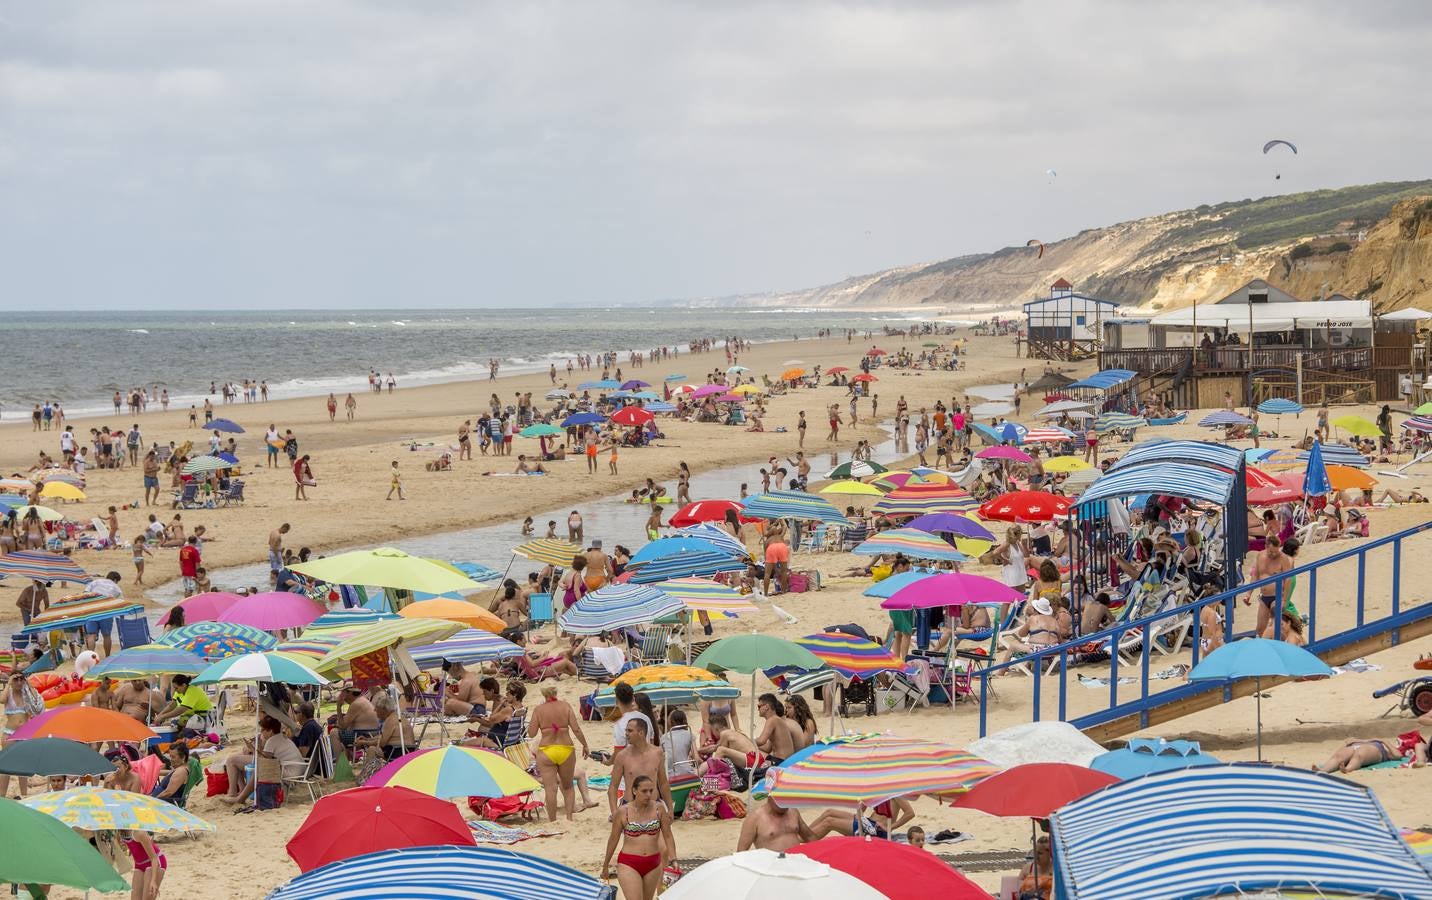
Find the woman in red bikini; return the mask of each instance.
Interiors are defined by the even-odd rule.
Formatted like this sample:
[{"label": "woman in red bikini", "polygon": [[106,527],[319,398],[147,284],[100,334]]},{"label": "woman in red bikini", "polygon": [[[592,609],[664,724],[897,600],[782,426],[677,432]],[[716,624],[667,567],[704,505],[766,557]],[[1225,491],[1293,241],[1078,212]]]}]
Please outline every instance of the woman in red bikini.
[{"label": "woman in red bikini", "polygon": [[671,828],[672,816],[665,804],[656,799],[656,784],[650,776],[642,775],[634,779],[628,794],[628,802],[618,808],[612,819],[612,828],[602,865],[603,879],[608,878],[611,858],[620,839],[623,851],[617,856],[616,872],[622,895],[627,900],[653,900],[660,885],[665,865],[676,858],[675,843]]},{"label": "woman in red bikini", "polygon": [[118,832],[133,860],[134,870],[132,878],[132,887],[131,900],[154,900],[158,895],[167,867],[167,860],[163,853],[158,850],[147,832],[136,830]]}]

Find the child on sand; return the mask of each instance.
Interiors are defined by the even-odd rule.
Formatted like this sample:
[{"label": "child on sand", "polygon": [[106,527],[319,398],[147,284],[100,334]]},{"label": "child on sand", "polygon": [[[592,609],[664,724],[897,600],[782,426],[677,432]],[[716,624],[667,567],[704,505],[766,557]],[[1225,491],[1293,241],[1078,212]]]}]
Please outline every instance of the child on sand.
[{"label": "child on sand", "polygon": [[618,445],[615,441],[610,445],[609,466],[609,473],[612,475],[618,475]]},{"label": "child on sand", "polygon": [[142,532],[132,541],[132,558],[136,571],[135,584],[144,585],[143,576],[145,561],[144,554],[153,555],[146,542],[147,532]]},{"label": "child on sand", "polygon": [[406,499],[403,488],[402,479],[397,460],[393,460],[391,464],[390,475],[390,488],[384,500],[390,500],[395,490],[400,501]]}]

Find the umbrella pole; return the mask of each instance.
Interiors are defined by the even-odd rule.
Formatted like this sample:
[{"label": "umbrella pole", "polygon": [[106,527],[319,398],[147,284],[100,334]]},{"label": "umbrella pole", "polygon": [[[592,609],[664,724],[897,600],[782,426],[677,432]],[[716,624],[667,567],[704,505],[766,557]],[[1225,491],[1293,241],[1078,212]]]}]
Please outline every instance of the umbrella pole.
[{"label": "umbrella pole", "polygon": [[1032,865],[1032,874],[1036,891],[1038,891],[1039,879],[1037,847],[1037,841],[1036,820],[1031,817],[1031,843]]},{"label": "umbrella pole", "polygon": [[[751,675],[751,693],[749,726],[751,731],[751,739],[753,744],[757,741],[755,728],[756,708],[756,669],[753,668]],[[757,745],[757,753],[760,749]]]},{"label": "umbrella pole", "polygon": [[1261,734],[1261,677],[1255,677],[1256,723],[1257,747],[1258,761],[1263,762]]}]

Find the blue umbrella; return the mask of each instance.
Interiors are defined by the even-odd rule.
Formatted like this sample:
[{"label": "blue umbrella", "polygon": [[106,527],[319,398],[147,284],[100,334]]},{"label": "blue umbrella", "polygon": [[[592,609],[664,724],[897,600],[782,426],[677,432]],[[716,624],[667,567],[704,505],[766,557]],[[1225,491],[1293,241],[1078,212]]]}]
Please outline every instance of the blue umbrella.
[{"label": "blue umbrella", "polygon": [[700,576],[712,576],[720,573],[741,571],[745,569],[747,564],[743,559],[737,559],[724,552],[708,551],[709,552],[676,554],[651,561],[635,569],[629,569],[632,573],[630,583],[636,585],[651,585],[674,578]]},{"label": "blue umbrella", "polygon": [[521,853],[500,847],[445,845],[379,851],[333,862],[299,875],[270,893],[267,900],[353,900],[357,898],[500,897],[510,900],[549,900],[555,896],[571,900],[613,900],[615,889],[590,876],[533,854]]},{"label": "blue umbrella", "polygon": [[1019,430],[1014,423],[1006,423],[1000,431],[1000,437],[1004,442],[1020,443],[1022,438]]},{"label": "blue umbrella", "polygon": [[651,400],[646,402],[644,409],[654,414],[659,413],[669,413],[677,411],[675,405],[660,400]]},{"label": "blue umbrella", "polygon": [[593,412],[579,412],[571,415],[564,419],[561,424],[565,427],[570,427],[600,423],[605,421],[605,417],[600,414]]},{"label": "blue umbrella", "polygon": [[1299,402],[1282,398],[1273,398],[1264,401],[1258,405],[1257,410],[1262,413],[1275,415],[1288,414],[1299,414],[1305,409]]},{"label": "blue umbrella", "polygon": [[1245,459],[1251,463],[1256,463],[1277,451],[1275,448],[1249,448],[1244,451]]},{"label": "blue umbrella", "polygon": [[306,630],[337,627],[365,625],[399,617],[396,613],[360,608],[352,608],[331,611],[324,614],[310,624]]},{"label": "blue umbrella", "polygon": [[620,388],[620,382],[610,379],[580,383],[578,387],[581,390],[615,390]]},{"label": "blue umbrella", "polygon": [[650,562],[675,556],[698,554],[721,553],[728,556],[718,545],[703,537],[683,535],[661,538],[648,543],[633,554],[628,563],[628,568],[634,568]]},{"label": "blue umbrella", "polygon": [[1261,762],[1261,677],[1283,677],[1296,678],[1333,675],[1331,668],[1305,649],[1283,641],[1257,638],[1234,641],[1215,650],[1202,660],[1188,675],[1188,681],[1231,681],[1251,677],[1255,679],[1255,695],[1257,699],[1257,727],[1258,757]]},{"label": "blue umbrella", "polygon": [[1130,740],[1125,748],[1105,753],[1095,757],[1089,764],[1090,768],[1126,780],[1154,773],[1195,766],[1220,764],[1220,760],[1202,752],[1199,744],[1195,741],[1134,738]]},{"label": "blue umbrella", "polygon": [[685,605],[682,600],[656,588],[640,584],[613,584],[598,589],[584,596],[559,616],[559,624],[564,631],[577,634],[595,634],[616,629],[649,623],[684,610]]},{"label": "blue umbrella", "polygon": [[216,457],[231,465],[237,465],[240,461],[234,454],[226,452],[221,452],[215,455]]},{"label": "blue umbrella", "polygon": [[224,418],[216,418],[205,424],[205,429],[208,430],[229,433],[244,433],[245,429],[232,421]]},{"label": "blue umbrella", "polygon": [[1320,441],[1315,441],[1308,453],[1307,467],[1303,484],[1304,494],[1309,497],[1325,495],[1332,490],[1323,458]]},{"label": "blue umbrella", "polygon": [[431,668],[444,660],[448,660],[466,665],[498,660],[522,655],[522,649],[515,644],[495,634],[476,629],[465,629],[444,640],[430,644],[408,648],[409,653],[420,669]]},{"label": "blue umbrella", "polygon": [[681,374],[671,374],[673,375],[666,376],[664,380],[666,382],[677,382],[687,380],[688,376]]},{"label": "blue umbrella", "polygon": [[703,540],[713,545],[721,552],[738,559],[744,559],[750,557],[750,552],[744,543],[720,527],[710,522],[704,522],[684,527],[677,530],[677,535],[684,537],[689,537]]},{"label": "blue umbrella", "polygon": [[846,525],[850,524],[836,507],[822,497],[799,491],[777,490],[752,496],[746,500],[744,509],[741,514],[747,518],[812,520],[835,524]]},{"label": "blue umbrella", "polygon": [[862,592],[863,596],[887,599],[895,593],[908,585],[925,578],[931,577],[935,572],[911,571],[892,575],[872,585]]}]

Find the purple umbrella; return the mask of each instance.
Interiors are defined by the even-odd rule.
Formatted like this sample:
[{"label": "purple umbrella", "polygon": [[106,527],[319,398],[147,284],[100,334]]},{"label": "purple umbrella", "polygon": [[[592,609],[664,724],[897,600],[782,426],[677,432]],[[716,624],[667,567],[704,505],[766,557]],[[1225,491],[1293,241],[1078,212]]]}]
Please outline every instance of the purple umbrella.
[{"label": "purple umbrella", "polygon": [[721,394],[727,392],[727,386],[723,384],[708,384],[696,389],[692,395],[695,398],[701,398],[715,394]]},{"label": "purple umbrella", "polygon": [[650,384],[644,381],[634,379],[624,382],[621,386],[621,390],[626,390],[631,391],[651,386]]},{"label": "purple umbrella", "polygon": [[966,516],[953,513],[929,513],[908,521],[905,527],[912,528],[934,534],[952,534],[960,537],[992,541],[996,540],[995,536],[977,522]]},{"label": "purple umbrella", "polygon": [[1029,455],[1014,447],[1005,445],[997,445],[983,449],[974,455],[979,459],[998,459],[1024,463],[1029,463],[1033,461]]},{"label": "purple umbrella", "polygon": [[990,604],[1015,602],[1024,598],[1024,594],[988,577],[963,573],[943,573],[921,579],[899,590],[880,605],[884,609],[906,610],[968,604]]}]

